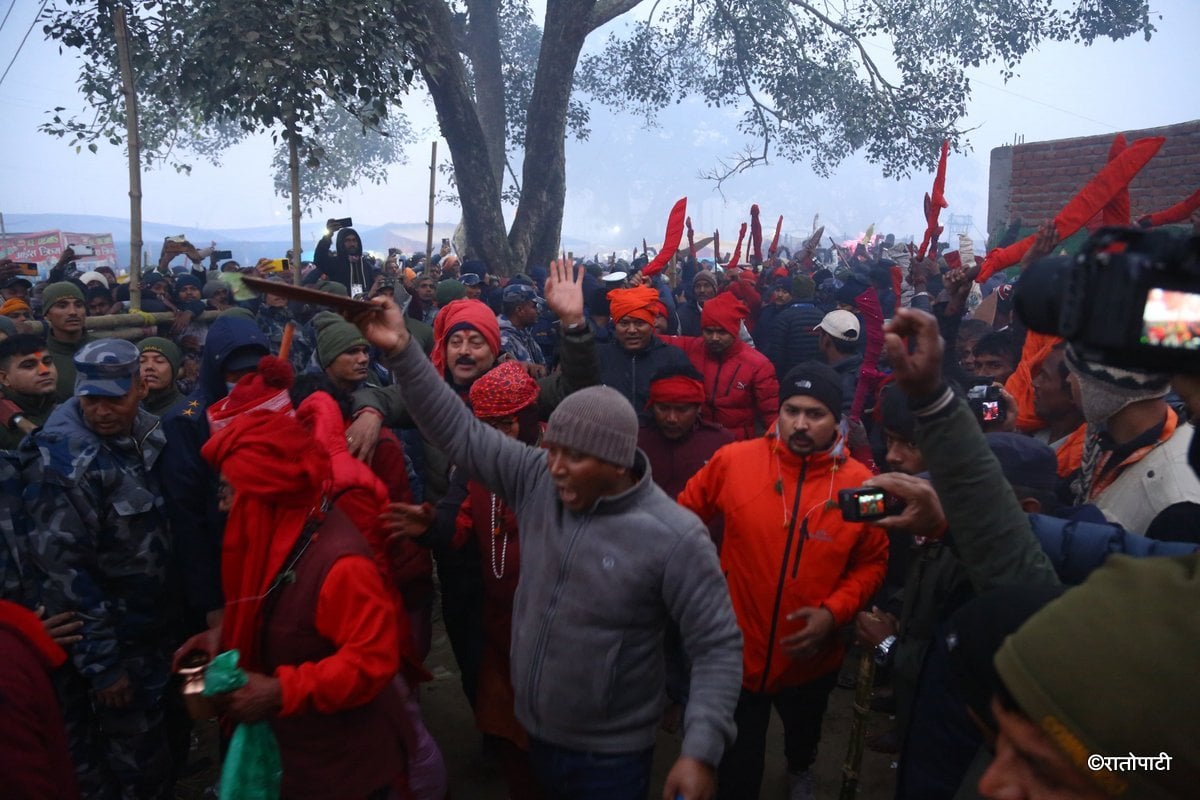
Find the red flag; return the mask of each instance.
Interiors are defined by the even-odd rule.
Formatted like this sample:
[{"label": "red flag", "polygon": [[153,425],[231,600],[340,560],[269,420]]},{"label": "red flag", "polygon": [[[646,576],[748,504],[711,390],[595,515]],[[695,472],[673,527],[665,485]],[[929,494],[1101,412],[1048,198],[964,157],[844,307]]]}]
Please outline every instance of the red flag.
[{"label": "red flag", "polygon": [[651,277],[661,271],[675,254],[682,236],[685,222],[686,208],[686,196],[675,203],[669,215],[663,244],[655,257],[642,271],[644,276]]},{"label": "red flag", "polygon": [[1199,189],[1184,200],[1164,210],[1147,215],[1139,219],[1139,224],[1143,227],[1151,227],[1187,221],[1200,206],[1200,189]]},{"label": "red flag", "polygon": [[714,264],[720,265],[720,255],[721,257],[720,245],[719,230],[714,230],[713,237],[714,259]]},{"label": "red flag", "polygon": [[690,216],[686,216],[685,222],[689,247],[689,258],[696,259],[696,251],[694,237],[694,232]]},{"label": "red flag", "polygon": [[731,270],[738,266],[740,259],[740,251],[747,228],[747,223],[742,223],[740,227],[738,239],[730,261],[725,268]]},{"label": "red flag", "polygon": [[781,214],[778,219],[774,234],[768,250],[768,258],[774,258],[778,250],[778,244],[780,236],[783,219]]},{"label": "red flag", "polygon": [[927,226],[922,242],[918,250],[918,258],[923,260],[931,241],[935,241],[942,231],[938,224],[940,210],[948,206],[944,194],[949,144],[948,140],[943,140],[931,195],[926,193],[924,207]]},{"label": "red flag", "polygon": [[762,263],[762,228],[759,216],[760,210],[758,204],[752,204],[750,211],[751,219],[751,245],[752,251],[751,263],[758,264]]},{"label": "red flag", "polygon": [[[1130,222],[1130,202],[1128,184],[1117,193],[1117,195],[1101,210],[1101,223],[1105,226],[1128,226]],[[1108,159],[1110,162],[1128,147],[1124,134],[1119,133],[1114,139],[1110,148]]]},{"label": "red flag", "polygon": [[[1148,137],[1135,141],[1101,169],[1064,207],[1055,218],[1054,223],[1059,239],[1066,239],[1080,229],[1108,203],[1122,188],[1126,187],[1137,174],[1154,156],[1165,141],[1165,137]],[[1018,263],[1032,245],[1036,234],[1031,235],[1007,247],[991,250],[980,267],[977,282],[983,283],[996,272]]]}]

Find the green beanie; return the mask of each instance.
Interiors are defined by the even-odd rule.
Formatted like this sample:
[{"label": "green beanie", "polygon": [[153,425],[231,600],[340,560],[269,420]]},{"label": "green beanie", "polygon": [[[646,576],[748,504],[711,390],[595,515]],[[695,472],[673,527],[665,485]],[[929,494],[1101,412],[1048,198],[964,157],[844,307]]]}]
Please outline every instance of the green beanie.
[{"label": "green beanie", "polygon": [[139,342],[139,352],[144,353],[148,351],[160,353],[167,359],[171,366],[174,374],[178,374],[182,359],[182,355],[177,345],[169,340],[161,337],[149,337]]},{"label": "green beanie", "polygon": [[50,284],[43,290],[41,297],[43,314],[56,303],[66,298],[74,297],[82,303],[85,299],[82,290],[74,283],[64,281]]},{"label": "green beanie", "polygon": [[329,280],[323,280],[315,283],[312,288],[320,291],[345,297],[350,297],[349,291],[346,286],[341,283]]},{"label": "green beanie", "polygon": [[438,306],[441,307],[446,305],[455,300],[466,297],[466,286],[457,280],[451,279],[447,279],[438,283],[435,290],[435,299]]},{"label": "green beanie", "polygon": [[323,371],[339,356],[354,347],[368,345],[367,341],[356,326],[348,322],[339,316],[330,312],[322,312],[313,318],[312,323],[317,332],[316,341],[317,361]]},{"label": "green beanie", "polygon": [[238,306],[233,306],[220,312],[218,317],[233,317],[245,319],[253,322],[257,321],[254,315],[249,309]]},{"label": "green beanie", "polygon": [[[1200,658],[1200,616],[1195,603],[1200,594],[1200,556],[1136,558],[1114,555],[1082,584],[1044,607],[1003,643],[993,659],[998,675],[1018,706],[1079,769],[1108,794],[1140,798],[1179,798],[1193,796],[1200,785],[1200,705],[1195,688],[1196,666]],[[1115,764],[1105,758],[1157,756],[1170,755],[1169,768]]]},{"label": "green beanie", "polygon": [[792,294],[795,299],[812,299],[815,294],[815,284],[812,278],[806,275],[798,275],[792,280],[793,288]]}]

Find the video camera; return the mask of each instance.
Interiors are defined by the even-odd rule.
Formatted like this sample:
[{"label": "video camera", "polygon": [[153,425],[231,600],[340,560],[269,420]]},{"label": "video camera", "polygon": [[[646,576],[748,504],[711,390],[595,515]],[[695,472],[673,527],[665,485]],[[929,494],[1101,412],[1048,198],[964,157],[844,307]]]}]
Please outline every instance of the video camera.
[{"label": "video camera", "polygon": [[1200,373],[1200,236],[1184,235],[1168,230],[1103,228],[1090,238],[1076,257],[1047,257],[1030,264],[1016,285],[1013,304],[1019,317],[1029,329],[1068,340],[1084,358],[1116,366],[1171,373]]}]

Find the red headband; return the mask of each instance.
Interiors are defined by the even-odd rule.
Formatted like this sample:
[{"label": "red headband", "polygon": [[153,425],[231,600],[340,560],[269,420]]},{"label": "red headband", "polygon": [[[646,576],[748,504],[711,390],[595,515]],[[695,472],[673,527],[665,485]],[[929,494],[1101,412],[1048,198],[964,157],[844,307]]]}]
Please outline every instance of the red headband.
[{"label": "red headband", "polygon": [[703,384],[698,380],[682,375],[676,375],[651,382],[648,403],[648,407],[657,403],[676,404],[703,404],[705,400],[705,394]]}]

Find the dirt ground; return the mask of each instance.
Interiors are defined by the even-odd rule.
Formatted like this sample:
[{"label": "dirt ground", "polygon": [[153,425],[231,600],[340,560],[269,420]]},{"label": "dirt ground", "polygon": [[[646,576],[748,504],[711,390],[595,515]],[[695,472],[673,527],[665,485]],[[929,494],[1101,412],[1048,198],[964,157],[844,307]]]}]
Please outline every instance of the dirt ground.
[{"label": "dirt ground", "polygon": [[[435,679],[421,687],[421,703],[426,723],[441,748],[449,773],[451,795],[454,800],[505,800],[506,792],[497,766],[484,755],[471,711],[462,693],[456,665],[440,619],[435,619],[433,648],[427,664]],[[835,688],[825,719],[821,744],[816,765],[816,795],[819,800],[838,798],[852,720],[853,689]],[[176,797],[180,800],[216,800],[217,763],[215,727],[210,723],[197,726],[187,772],[177,786]],[[861,765],[862,776],[857,796],[863,800],[885,800],[893,795],[895,775],[893,757],[865,750]],[[772,717],[762,793],[763,800],[782,800],[787,797],[786,771],[782,748],[783,734],[777,717]],[[680,749],[681,736],[659,731],[650,798],[660,797],[666,776]],[[873,712],[868,730],[876,732],[889,726],[888,716]]]}]

